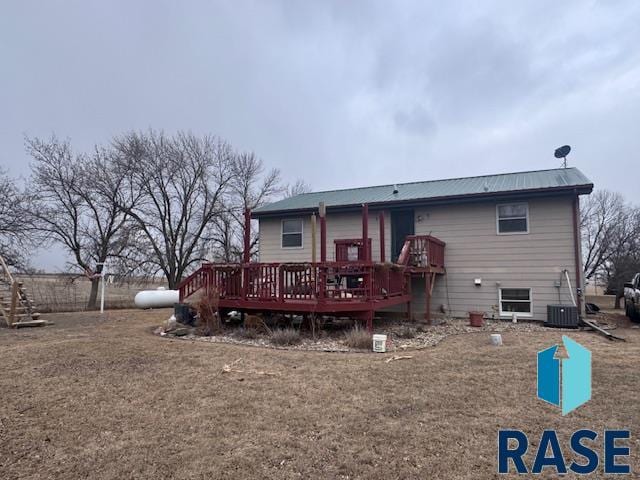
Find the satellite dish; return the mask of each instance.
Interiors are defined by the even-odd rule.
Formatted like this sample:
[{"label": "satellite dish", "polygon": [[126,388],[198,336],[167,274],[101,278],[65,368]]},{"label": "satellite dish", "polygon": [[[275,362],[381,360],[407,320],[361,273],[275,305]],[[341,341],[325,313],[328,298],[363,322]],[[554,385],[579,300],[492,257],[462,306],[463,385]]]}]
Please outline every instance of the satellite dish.
[{"label": "satellite dish", "polygon": [[565,145],[556,149],[554,154],[556,158],[564,158],[570,153],[571,149],[570,145]]},{"label": "satellite dish", "polygon": [[557,159],[563,158],[563,167],[565,168],[567,167],[566,156],[570,153],[571,149],[572,148],[568,145],[563,145],[565,146],[560,147],[555,150],[554,155]]}]

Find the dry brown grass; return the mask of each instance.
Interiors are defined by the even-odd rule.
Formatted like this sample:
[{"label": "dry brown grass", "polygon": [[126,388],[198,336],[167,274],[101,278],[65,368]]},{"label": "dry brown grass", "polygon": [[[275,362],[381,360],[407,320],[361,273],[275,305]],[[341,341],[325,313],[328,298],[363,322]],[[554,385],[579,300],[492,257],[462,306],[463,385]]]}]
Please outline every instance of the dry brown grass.
[{"label": "dry brown grass", "polygon": [[282,346],[286,346],[295,345],[301,343],[302,339],[299,331],[293,328],[280,328],[272,331],[270,335],[269,340],[273,345]]},{"label": "dry brown grass", "polygon": [[366,350],[371,350],[373,347],[372,334],[365,329],[356,324],[350,331],[345,332],[344,337],[344,343],[350,348]]},{"label": "dry brown grass", "polygon": [[[560,341],[563,332],[503,333],[504,347],[491,347],[486,333],[453,336],[434,348],[411,352],[412,359],[384,363],[390,355],[367,353],[336,354],[276,350],[162,338],[150,334],[152,328],[171,315],[169,311],[113,311],[104,317],[86,313],[47,315],[57,325],[40,329],[14,331],[0,328],[0,398],[0,478],[73,479],[167,478],[366,479],[496,479],[496,441],[499,428],[519,428],[537,440],[545,428],[557,429],[564,443],[575,429],[631,428],[632,470],[640,471],[640,410],[637,403],[640,390],[640,329],[619,328],[617,333],[630,339],[628,343],[612,343],[592,333],[570,331],[569,335],[593,351],[593,400],[564,418],[554,407],[535,399],[536,352]],[[221,373],[224,366],[239,359],[243,373]],[[276,376],[258,375],[254,371],[275,372]]]}]

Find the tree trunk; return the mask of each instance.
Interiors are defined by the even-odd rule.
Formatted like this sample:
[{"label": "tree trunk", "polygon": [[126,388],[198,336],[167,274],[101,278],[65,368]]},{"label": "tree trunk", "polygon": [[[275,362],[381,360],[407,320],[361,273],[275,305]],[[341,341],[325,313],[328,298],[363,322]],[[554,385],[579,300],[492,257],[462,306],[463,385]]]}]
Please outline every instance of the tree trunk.
[{"label": "tree trunk", "polygon": [[618,310],[619,309],[621,308],[620,300],[625,297],[622,295],[616,294],[615,299],[614,309]]},{"label": "tree trunk", "polygon": [[[88,302],[87,307],[88,310],[97,310],[97,296],[99,285],[102,277],[96,276],[91,278],[91,288]],[[104,262],[104,260],[96,265],[96,270],[95,275],[102,273]]]},{"label": "tree trunk", "polygon": [[98,290],[100,283],[100,277],[96,278],[91,278],[91,288],[88,302],[87,307],[88,310],[93,310],[97,309],[97,298]]}]

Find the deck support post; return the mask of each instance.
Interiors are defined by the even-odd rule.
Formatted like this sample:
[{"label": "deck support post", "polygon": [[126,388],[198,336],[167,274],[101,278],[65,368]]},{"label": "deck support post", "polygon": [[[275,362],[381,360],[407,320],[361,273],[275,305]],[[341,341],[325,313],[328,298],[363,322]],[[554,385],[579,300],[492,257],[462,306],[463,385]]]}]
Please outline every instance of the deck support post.
[{"label": "deck support post", "polygon": [[317,241],[316,243],[317,231],[317,218],[315,212],[311,216],[311,237],[312,243],[311,256],[311,260],[314,265],[317,260],[316,253],[316,249]]},{"label": "deck support post", "polygon": [[243,264],[242,269],[242,298],[246,299],[247,294],[248,290],[249,276],[248,263],[249,265],[251,257],[250,248],[251,226],[251,210],[247,208],[244,213],[245,216],[244,237]]},{"label": "deck support post", "polygon": [[379,212],[379,234],[380,256],[380,262],[385,264],[385,226],[384,211]]},{"label": "deck support post", "polygon": [[366,326],[367,330],[369,333],[373,333],[373,323],[374,311],[370,310],[366,312]]},{"label": "deck support post", "polygon": [[366,203],[362,205],[362,241],[363,261],[371,261],[371,256],[369,251],[368,238],[368,206]]},{"label": "deck support post", "polygon": [[327,240],[326,233],[326,208],[324,202],[320,202],[319,206],[320,226],[320,260],[322,263],[326,262],[326,250],[327,246],[326,244]]},{"label": "deck support post", "polygon": [[431,324],[431,292],[432,294],[431,285],[431,274],[427,273],[424,277],[425,277],[425,311],[424,318],[427,324]]},{"label": "deck support post", "polygon": [[412,321],[414,320],[413,315],[413,307],[411,298],[413,298],[412,295],[412,279],[411,275],[406,275],[407,288],[406,289],[408,293],[409,299],[407,303],[407,319],[408,321]]},{"label": "deck support post", "polygon": [[244,229],[244,241],[243,262],[246,263],[250,263],[250,248],[251,226],[251,210],[247,208],[244,213],[245,219],[244,217],[245,222]]}]

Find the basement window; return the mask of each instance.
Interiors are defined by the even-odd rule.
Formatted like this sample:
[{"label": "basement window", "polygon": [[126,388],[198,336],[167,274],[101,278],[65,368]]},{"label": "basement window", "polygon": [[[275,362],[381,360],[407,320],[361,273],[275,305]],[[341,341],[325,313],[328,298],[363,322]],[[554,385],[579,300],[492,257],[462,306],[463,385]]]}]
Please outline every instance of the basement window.
[{"label": "basement window", "polygon": [[500,288],[499,291],[500,316],[506,316],[510,317],[515,313],[519,316],[532,316],[531,288]]},{"label": "basement window", "polygon": [[302,219],[286,219],[282,221],[282,227],[281,244],[282,248],[303,248],[303,224]]},{"label": "basement window", "polygon": [[497,234],[524,234],[529,233],[529,218],[528,203],[516,203],[514,204],[509,204],[497,205]]}]

